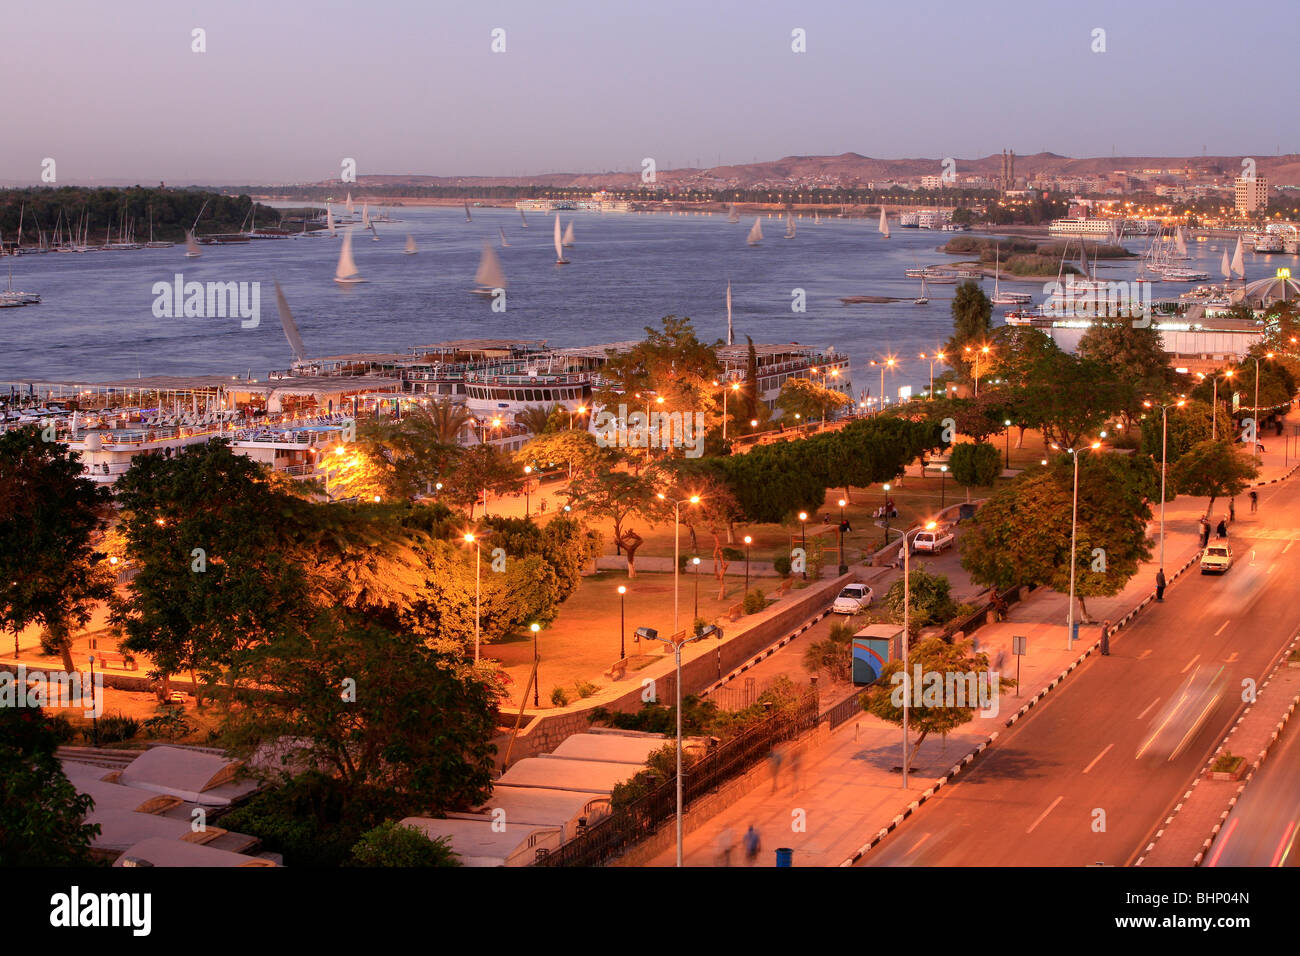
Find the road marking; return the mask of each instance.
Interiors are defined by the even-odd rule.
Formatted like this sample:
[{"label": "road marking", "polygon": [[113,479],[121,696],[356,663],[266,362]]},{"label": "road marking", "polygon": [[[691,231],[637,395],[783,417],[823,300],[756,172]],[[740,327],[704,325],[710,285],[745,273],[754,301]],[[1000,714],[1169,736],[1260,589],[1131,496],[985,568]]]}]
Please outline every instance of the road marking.
[{"label": "road marking", "polygon": [[1153,653],[1152,649],[1146,649],[1139,654],[1136,659],[1141,661]]},{"label": "road marking", "polygon": [[1139,714],[1136,719],[1140,720],[1159,702],[1159,698],[1153,700],[1152,703]]},{"label": "road marking", "polygon": [[1201,655],[1198,653],[1182,670],[1180,673],[1185,673],[1194,665]]},{"label": "road marking", "polygon": [[1105,755],[1109,750],[1113,748],[1114,744],[1112,743],[1105,748],[1082,772],[1083,774],[1087,774]]},{"label": "road marking", "polygon": [[1226,829],[1223,833],[1216,850],[1208,864],[1209,867],[1215,867],[1226,848],[1227,844],[1240,821],[1238,817],[1234,817]]},{"label": "road marking", "polygon": [[1056,798],[1056,799],[1031,826],[1026,832],[1027,834],[1032,832],[1063,799],[1063,795]]},{"label": "road marking", "polygon": [[1217,636],[1227,627],[1230,622],[1230,619],[1225,621],[1214,634],[1213,636]]},{"label": "road marking", "polygon": [[1236,662],[1239,656],[1237,652],[1233,652],[1228,659],[1225,660],[1224,663],[1232,663]]},{"label": "road marking", "polygon": [[1294,543],[1295,539],[1290,539],[1280,553],[1282,554],[1286,554]]},{"label": "road marking", "polygon": [[1277,848],[1273,858],[1269,865],[1272,867],[1281,867],[1286,858],[1289,854],[1290,847],[1293,840],[1292,835],[1296,825],[1294,819],[1288,825]]},{"label": "road marking", "polygon": [[921,837],[908,853],[905,854],[905,857],[915,853],[920,847],[931,835],[931,834],[927,832],[921,836]]}]

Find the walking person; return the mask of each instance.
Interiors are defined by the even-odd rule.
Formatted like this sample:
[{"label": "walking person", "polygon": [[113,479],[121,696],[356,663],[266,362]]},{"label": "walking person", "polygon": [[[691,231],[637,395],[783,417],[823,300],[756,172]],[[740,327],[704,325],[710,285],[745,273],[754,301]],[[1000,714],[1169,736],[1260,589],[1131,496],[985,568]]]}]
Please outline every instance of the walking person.
[{"label": "walking person", "polygon": [[792,793],[798,792],[800,781],[800,760],[801,754],[799,749],[792,749],[790,753],[790,768],[792,780]]},{"label": "walking person", "polygon": [[729,826],[725,826],[715,839],[715,847],[717,851],[717,865],[726,867],[730,865],[730,858],[735,842],[735,835]]},{"label": "walking person", "polygon": [[1235,522],[1235,497],[1229,500],[1229,506],[1228,519],[1229,523]]},{"label": "walking person", "polygon": [[1156,580],[1156,602],[1163,602],[1163,596],[1166,586],[1166,578],[1162,567],[1157,571]]},{"label": "walking person", "polygon": [[1207,517],[1203,515],[1199,520],[1201,530],[1200,545],[1202,550],[1207,546],[1210,534],[1210,525]]},{"label": "walking person", "polygon": [[1221,519],[1217,526],[1217,538],[1227,538],[1227,522],[1226,518]]},{"label": "walking person", "polygon": [[1250,504],[1250,513],[1257,513],[1258,503],[1258,493],[1253,490],[1249,492]]},{"label": "walking person", "polygon": [[743,843],[746,860],[746,865],[752,865],[756,862],[761,846],[760,835],[752,823],[748,828],[743,838]]},{"label": "walking person", "polygon": [[1102,656],[1110,656],[1109,634],[1111,627],[1110,621],[1106,620],[1103,624],[1101,633],[1100,646],[1100,652]]},{"label": "walking person", "polygon": [[784,755],[780,746],[773,748],[769,756],[769,763],[771,771],[772,781],[772,785],[771,792],[776,793],[779,777],[780,768]]}]

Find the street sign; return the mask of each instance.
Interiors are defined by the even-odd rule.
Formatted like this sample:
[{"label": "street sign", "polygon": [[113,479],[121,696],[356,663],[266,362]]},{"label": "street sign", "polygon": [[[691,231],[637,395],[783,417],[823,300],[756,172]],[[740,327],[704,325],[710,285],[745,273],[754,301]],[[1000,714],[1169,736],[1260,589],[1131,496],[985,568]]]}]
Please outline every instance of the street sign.
[{"label": "street sign", "polygon": [[1027,654],[1027,637],[1021,636],[1013,636],[1012,640],[1013,648],[1013,654],[1018,656]]}]

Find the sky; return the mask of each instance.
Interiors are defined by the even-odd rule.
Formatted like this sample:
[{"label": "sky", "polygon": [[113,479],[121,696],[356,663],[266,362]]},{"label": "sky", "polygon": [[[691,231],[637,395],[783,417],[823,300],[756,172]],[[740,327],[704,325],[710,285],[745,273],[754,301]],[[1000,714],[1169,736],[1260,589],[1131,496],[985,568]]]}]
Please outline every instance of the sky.
[{"label": "sky", "polygon": [[[1268,155],[1300,151],[1300,129],[1294,121],[1296,0],[1069,0],[906,0],[899,2],[844,0],[551,0],[546,1],[338,0],[52,0],[3,7],[1,182],[37,182],[44,158],[54,159],[58,183],[116,181],[209,184],[285,183],[337,178],[344,158],[356,159],[357,174],[502,175],[637,170],[647,156],[661,169],[852,152],[874,157],[975,158],[1008,149],[1078,156]],[[505,52],[493,52],[493,30],[504,30]],[[193,52],[195,29],[203,29],[206,52]],[[803,30],[805,52],[794,52],[794,30]]]}]

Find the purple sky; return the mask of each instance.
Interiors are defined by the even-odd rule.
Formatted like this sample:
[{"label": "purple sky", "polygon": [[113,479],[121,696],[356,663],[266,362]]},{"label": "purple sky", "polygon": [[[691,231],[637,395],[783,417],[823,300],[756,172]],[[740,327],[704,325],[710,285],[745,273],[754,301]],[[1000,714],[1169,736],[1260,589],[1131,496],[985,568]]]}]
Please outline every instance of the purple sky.
[{"label": "purple sky", "polygon": [[[55,158],[59,183],[122,179],[180,184],[302,181],[338,177],[343,157],[355,157],[360,175],[386,173],[522,175],[562,171],[639,170],[642,157],[653,157],[661,169],[851,151],[878,157],[977,157],[1011,147],[1021,154],[1047,150],[1066,155],[1262,155],[1300,151],[1293,109],[1296,6],[1293,0],[1132,0],[851,3],[846,0],[710,0],[495,2],[236,0],[210,2],[70,0],[5,6],[0,182],[35,182],[43,157]],[[205,28],[207,52],[191,53],[191,30]],[[491,30],[506,30],[506,53],[491,53]],[[791,52],[793,29],[806,30],[807,53]],[[1094,27],[1105,30],[1106,53],[1092,53]]]}]

